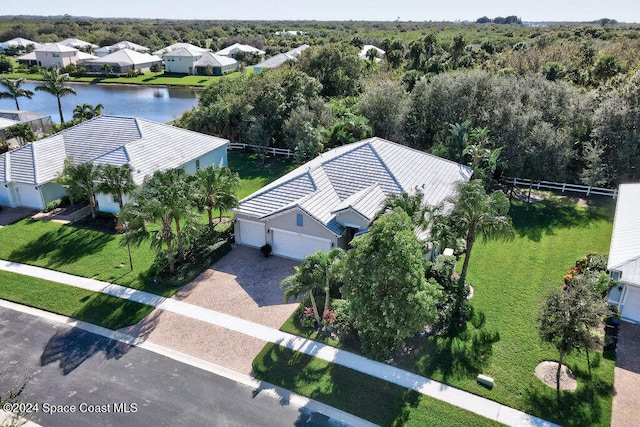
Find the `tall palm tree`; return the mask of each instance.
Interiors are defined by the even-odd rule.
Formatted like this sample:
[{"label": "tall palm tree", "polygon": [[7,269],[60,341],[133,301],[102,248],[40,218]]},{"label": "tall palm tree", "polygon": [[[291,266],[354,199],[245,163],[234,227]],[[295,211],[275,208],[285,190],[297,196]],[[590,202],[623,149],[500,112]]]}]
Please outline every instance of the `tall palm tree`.
[{"label": "tall palm tree", "polygon": [[0,98],[11,98],[15,100],[17,110],[20,110],[18,99],[20,97],[26,97],[27,99],[31,99],[34,93],[29,90],[23,89],[20,87],[24,81],[24,78],[14,79],[9,79],[5,77],[0,77],[0,85],[4,86],[8,90],[0,92]]},{"label": "tall palm tree", "polygon": [[125,194],[130,194],[136,187],[132,177],[132,171],[131,166],[127,163],[120,166],[111,165],[107,164],[100,167],[98,175],[99,181],[95,187],[96,192],[117,195],[120,211],[123,207],[123,198]]},{"label": "tall palm tree", "polygon": [[89,200],[92,218],[96,218],[96,204],[94,183],[98,178],[98,167],[90,162],[75,165],[71,158],[65,159],[62,173],[57,177],[56,181],[66,188],[71,200],[80,200],[84,199]]},{"label": "tall palm tree", "polygon": [[456,200],[449,200],[455,204],[450,216],[452,223],[461,228],[466,243],[465,256],[459,283],[463,286],[465,282],[472,248],[477,238],[481,236],[485,240],[501,238],[510,239],[514,237],[511,219],[507,214],[509,210],[509,202],[502,191],[496,191],[490,194],[486,194],[483,182],[479,179],[467,182],[462,182],[458,187],[458,194]]},{"label": "tall palm tree", "polygon": [[[299,265],[295,267],[296,273],[287,277],[282,281],[280,286],[284,290],[285,298],[285,302],[292,298],[296,298],[302,295],[308,294],[311,300],[315,319],[318,325],[322,325],[322,318],[329,308],[331,285],[341,281],[341,264],[344,259],[345,251],[339,248],[336,248],[327,253],[320,251],[314,253],[306,256]],[[324,291],[325,295],[324,308],[321,316],[318,310],[314,292]]]},{"label": "tall palm tree", "polygon": [[34,88],[37,90],[46,92],[56,97],[57,100],[61,124],[64,124],[64,120],[61,102],[61,97],[71,94],[76,95],[75,90],[66,85],[69,79],[69,74],[61,73],[59,68],[54,66],[49,70],[43,70],[43,84]]},{"label": "tall palm tree", "polygon": [[228,167],[218,168],[211,166],[197,170],[195,176],[195,180],[197,188],[197,200],[198,206],[206,210],[208,215],[209,222],[209,226],[213,228],[213,210],[218,209],[221,217],[223,211],[237,206],[238,202],[236,191],[240,184],[240,179],[237,173],[233,172]]}]

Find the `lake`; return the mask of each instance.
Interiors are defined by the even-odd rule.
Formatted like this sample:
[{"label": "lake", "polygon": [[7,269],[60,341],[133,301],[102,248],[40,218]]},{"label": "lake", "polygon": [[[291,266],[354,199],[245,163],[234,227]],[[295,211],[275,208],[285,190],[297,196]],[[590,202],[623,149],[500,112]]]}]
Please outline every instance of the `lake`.
[{"label": "lake", "polygon": [[[196,106],[201,90],[188,89],[182,88],[178,89],[120,85],[68,84],[76,91],[77,95],[67,95],[61,98],[64,117],[66,121],[71,120],[76,105],[88,104],[95,105],[99,103],[104,105],[103,114],[139,117],[158,122],[165,123],[180,117],[185,112]],[[34,92],[34,97],[30,100],[24,97],[18,99],[21,110],[37,112],[43,114],[50,115],[54,122],[60,122],[56,97],[45,92],[34,90],[40,84],[36,82],[24,82],[21,87]],[[15,110],[15,101],[11,99],[0,99],[0,109],[5,109]]]}]

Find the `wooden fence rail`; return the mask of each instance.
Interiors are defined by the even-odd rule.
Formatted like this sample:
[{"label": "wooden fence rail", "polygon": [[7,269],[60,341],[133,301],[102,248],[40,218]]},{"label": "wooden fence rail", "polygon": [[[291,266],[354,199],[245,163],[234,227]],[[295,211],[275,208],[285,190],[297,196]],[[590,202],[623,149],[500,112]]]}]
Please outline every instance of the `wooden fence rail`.
[{"label": "wooden fence rail", "polygon": [[615,199],[617,197],[618,189],[613,189],[581,185],[546,181],[535,181],[527,179],[515,178],[505,178],[503,182],[510,185],[535,189],[542,189],[559,190],[562,192],[572,192],[585,193],[586,196],[593,195],[602,195],[611,197]]},{"label": "wooden fence rail", "polygon": [[249,148],[260,153],[261,152],[269,153],[273,155],[280,155],[285,156],[288,158],[294,155],[290,149],[285,149],[270,147],[265,147],[257,145],[248,144],[242,143],[230,143],[229,149],[236,150],[243,150]]}]

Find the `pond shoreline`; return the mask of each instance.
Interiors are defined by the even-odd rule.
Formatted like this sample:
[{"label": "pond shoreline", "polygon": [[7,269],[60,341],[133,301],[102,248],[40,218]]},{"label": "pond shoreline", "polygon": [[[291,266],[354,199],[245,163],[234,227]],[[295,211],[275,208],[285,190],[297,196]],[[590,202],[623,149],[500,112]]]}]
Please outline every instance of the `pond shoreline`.
[{"label": "pond shoreline", "polygon": [[[161,84],[150,84],[119,82],[90,82],[70,80],[66,83],[71,84],[96,85],[113,86],[138,87],[149,88],[183,89],[188,90],[199,90],[204,91],[208,86],[179,85]],[[24,78],[24,82],[37,83],[42,83],[43,80]]]}]

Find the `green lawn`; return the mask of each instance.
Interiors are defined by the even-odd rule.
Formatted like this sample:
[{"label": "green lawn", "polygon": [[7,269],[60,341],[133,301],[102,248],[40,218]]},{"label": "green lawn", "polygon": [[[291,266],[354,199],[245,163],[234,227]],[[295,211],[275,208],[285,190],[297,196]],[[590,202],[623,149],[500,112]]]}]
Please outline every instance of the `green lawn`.
[{"label": "green lawn", "polygon": [[0,259],[9,260],[43,267],[85,277],[114,283],[166,296],[172,296],[179,289],[155,285],[148,272],[156,253],[150,249],[148,242],[143,243],[140,247],[131,247],[134,270],[130,272],[127,248],[120,245],[122,236],[88,229],[77,226],[69,226],[49,221],[37,221],[25,219],[0,229]]},{"label": "green lawn", "polygon": [[[511,213],[516,231],[516,238],[509,242],[476,243],[473,250],[468,279],[476,291],[472,304],[476,312],[483,312],[486,317],[486,328],[499,332],[500,338],[493,346],[490,361],[482,371],[497,381],[492,391],[479,386],[474,379],[477,372],[461,369],[461,361],[452,357],[453,340],[445,337],[432,337],[426,340],[408,357],[397,360],[401,368],[409,370],[564,425],[610,425],[614,362],[610,355],[592,354],[597,366],[592,369],[592,380],[589,376],[585,354],[574,354],[565,361],[578,377],[579,386],[576,392],[562,392],[560,401],[556,401],[555,390],[544,385],[534,374],[535,365],[544,360],[557,360],[558,354],[550,347],[541,343],[537,335],[535,318],[542,298],[550,286],[560,286],[566,270],[574,265],[575,260],[591,252],[608,253],[612,227],[612,206],[604,208],[580,208],[559,198],[530,205],[519,202],[513,204]],[[409,416],[428,424],[421,416],[429,410],[422,410],[422,401],[416,408],[410,407]],[[292,318],[281,329],[294,333],[300,332]],[[271,382],[280,384],[276,375],[269,373]],[[392,417],[393,413],[381,406],[379,410]],[[328,391],[326,396],[319,395],[319,399],[334,399]],[[457,422],[457,416],[452,416],[450,422]],[[256,358],[254,365],[264,363]],[[288,376],[279,381],[291,381]],[[304,394],[305,388],[296,389]]]},{"label": "green lawn", "polygon": [[258,154],[241,151],[228,151],[228,165],[231,169],[239,174],[241,179],[241,185],[237,193],[239,200],[244,198],[297,167],[293,160],[281,157],[267,157],[263,164]]},{"label": "green lawn", "polygon": [[254,375],[259,378],[297,392],[380,425],[443,426],[477,427],[502,425],[469,412],[385,381],[371,377],[365,374],[269,343],[263,349],[253,362]]},{"label": "green lawn", "polygon": [[138,322],[153,310],[153,307],[131,301],[123,300],[119,298],[32,277],[4,271],[0,271],[0,295],[3,299],[45,310],[115,330]]},{"label": "green lawn", "polygon": [[[164,74],[164,72],[155,73],[148,72],[144,74],[134,77],[114,77],[110,78],[96,77],[70,77],[69,82],[82,82],[95,84],[99,83],[149,85],[175,86],[196,87],[205,87],[221,79],[231,79],[238,78],[243,74],[240,72],[233,73],[222,76],[202,76],[182,75]],[[43,80],[43,75],[36,73],[10,73],[2,75],[10,79],[23,78],[29,80]]]}]

